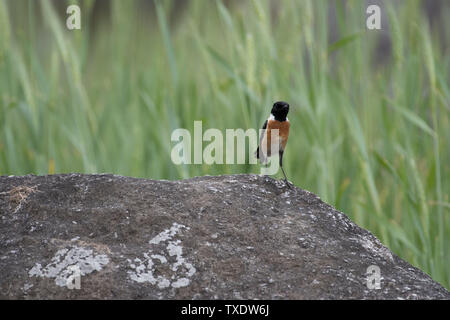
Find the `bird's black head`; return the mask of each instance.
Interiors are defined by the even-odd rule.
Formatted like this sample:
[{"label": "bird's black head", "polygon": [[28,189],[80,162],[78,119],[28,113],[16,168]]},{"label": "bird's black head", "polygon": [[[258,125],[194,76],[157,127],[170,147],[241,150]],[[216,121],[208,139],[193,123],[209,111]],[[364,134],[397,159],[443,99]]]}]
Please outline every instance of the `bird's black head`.
[{"label": "bird's black head", "polygon": [[289,111],[289,104],[286,102],[282,101],[279,101],[274,103],[271,113],[275,118],[275,120],[280,121],[285,121],[288,113]]}]

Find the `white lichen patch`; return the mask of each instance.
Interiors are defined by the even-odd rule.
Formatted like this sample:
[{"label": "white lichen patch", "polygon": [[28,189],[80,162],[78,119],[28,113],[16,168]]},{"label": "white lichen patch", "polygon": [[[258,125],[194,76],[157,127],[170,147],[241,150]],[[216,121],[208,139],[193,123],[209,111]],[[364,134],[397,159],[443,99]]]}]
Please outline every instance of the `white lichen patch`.
[{"label": "white lichen patch", "polygon": [[33,284],[31,284],[25,283],[22,289],[23,289],[24,292],[26,292],[33,287]]},{"label": "white lichen patch", "polygon": [[181,228],[186,228],[185,226],[175,223],[174,223],[171,228],[162,232],[149,241],[150,244],[158,244],[161,242],[166,241],[170,239],[179,232]]},{"label": "white lichen patch", "polygon": [[[372,239],[367,236],[360,236],[360,237],[356,239],[365,249],[373,255],[379,256],[383,258],[392,262],[394,261],[392,254],[388,248],[384,247],[378,239],[374,238],[372,238]],[[349,239],[356,240],[354,239],[356,238],[351,238]]]},{"label": "white lichen patch", "polygon": [[29,277],[36,276],[50,278],[55,278],[56,285],[61,286],[66,286],[70,277],[73,275],[73,266],[77,266],[80,271],[80,277],[91,273],[95,271],[100,271],[105,265],[109,263],[109,259],[107,255],[101,254],[96,255],[92,249],[75,246],[71,246],[71,247],[58,250],[50,262],[44,268],[40,263],[36,263],[33,268],[29,270]]},{"label": "white lichen patch", "polygon": [[186,226],[174,223],[170,228],[160,233],[149,241],[151,247],[148,252],[144,253],[142,258],[136,258],[133,260],[128,259],[129,267],[131,269],[128,273],[131,280],[141,283],[147,282],[161,289],[170,287],[177,288],[188,286],[190,283],[190,279],[195,273],[197,269],[183,257],[183,249],[181,245],[181,240],[172,239],[183,229],[190,230]]},{"label": "white lichen patch", "polygon": [[211,186],[207,188],[209,189],[208,190],[212,191],[214,193],[221,192],[221,191]]},{"label": "white lichen patch", "polygon": [[190,280],[186,278],[181,278],[177,280],[171,284],[173,286],[171,287],[178,288],[188,286],[190,282]]}]

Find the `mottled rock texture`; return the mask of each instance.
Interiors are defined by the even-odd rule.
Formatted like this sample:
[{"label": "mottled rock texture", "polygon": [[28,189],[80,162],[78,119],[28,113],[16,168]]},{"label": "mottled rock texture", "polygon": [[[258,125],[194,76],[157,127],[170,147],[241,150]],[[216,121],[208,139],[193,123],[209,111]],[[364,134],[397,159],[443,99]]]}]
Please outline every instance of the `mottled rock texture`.
[{"label": "mottled rock texture", "polygon": [[[449,292],[421,271],[397,257],[369,232],[357,226],[342,213],[325,203],[313,194],[298,188],[289,189],[280,181],[255,175],[209,176],[179,181],[159,181],[108,175],[67,174],[47,176],[0,177],[0,298],[5,299],[289,299],[450,299]],[[366,269],[372,265],[379,266],[381,275],[380,289],[368,289]],[[80,279],[80,289],[76,288],[76,279]]]}]

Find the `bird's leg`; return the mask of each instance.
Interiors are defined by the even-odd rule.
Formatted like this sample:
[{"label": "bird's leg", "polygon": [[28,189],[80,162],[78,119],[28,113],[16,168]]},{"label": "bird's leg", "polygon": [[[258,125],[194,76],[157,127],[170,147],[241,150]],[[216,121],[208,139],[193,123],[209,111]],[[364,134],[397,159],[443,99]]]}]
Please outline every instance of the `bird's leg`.
[{"label": "bird's leg", "polygon": [[287,186],[291,189],[292,187],[291,188],[291,183],[288,181],[285,173],[283,168],[281,167],[283,174],[285,178],[285,182]]},{"label": "bird's leg", "polygon": [[279,153],[279,163],[283,174],[285,179],[285,184],[290,188],[291,188],[290,184],[287,179],[285,172],[282,165],[282,161],[284,150],[280,150]]}]

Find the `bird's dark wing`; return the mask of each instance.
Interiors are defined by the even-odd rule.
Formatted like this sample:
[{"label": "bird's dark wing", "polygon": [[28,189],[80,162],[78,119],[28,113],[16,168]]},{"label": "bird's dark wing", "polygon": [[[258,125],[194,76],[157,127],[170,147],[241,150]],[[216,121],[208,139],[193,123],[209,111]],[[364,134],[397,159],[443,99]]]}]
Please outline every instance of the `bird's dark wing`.
[{"label": "bird's dark wing", "polygon": [[268,120],[266,120],[263,125],[262,129],[265,130],[267,127]]},{"label": "bird's dark wing", "polygon": [[[264,136],[266,128],[267,128],[268,120],[266,120],[263,125],[262,130],[263,130],[260,137],[260,145],[261,143],[261,142]],[[255,153],[257,159],[261,158],[260,157],[259,154],[259,145]]]}]

